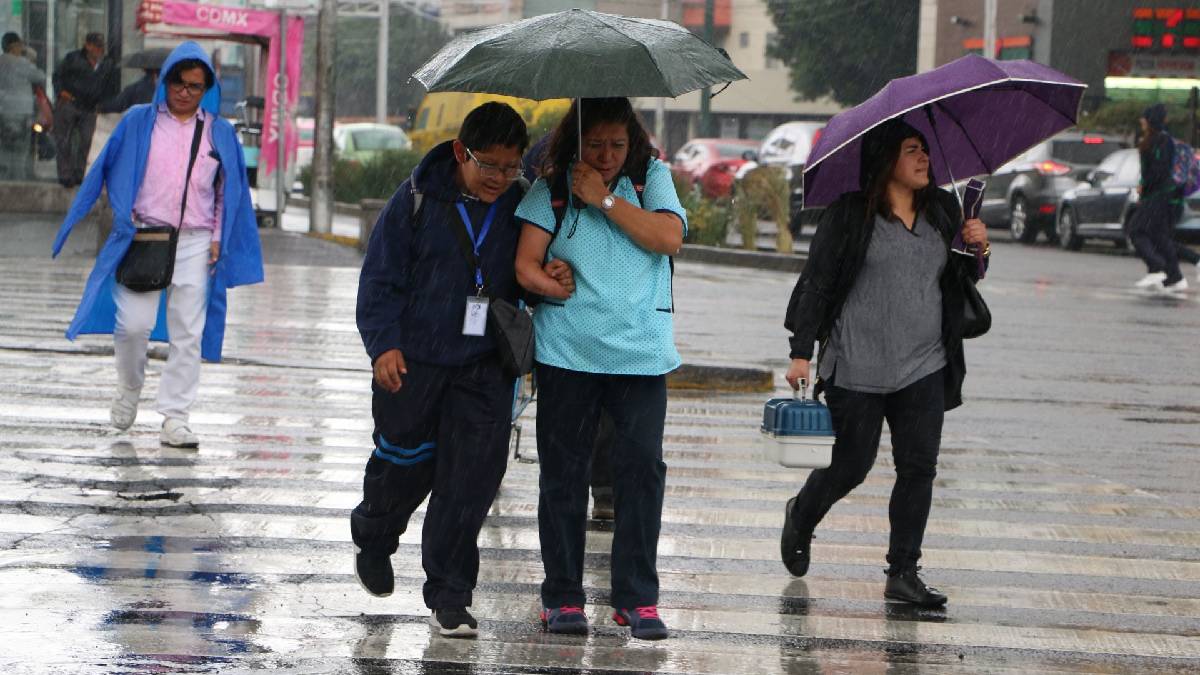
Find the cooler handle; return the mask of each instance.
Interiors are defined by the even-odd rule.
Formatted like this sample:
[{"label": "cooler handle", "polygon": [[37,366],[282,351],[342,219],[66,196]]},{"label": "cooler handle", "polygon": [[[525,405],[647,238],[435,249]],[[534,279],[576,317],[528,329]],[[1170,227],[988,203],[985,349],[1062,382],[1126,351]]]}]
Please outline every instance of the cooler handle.
[{"label": "cooler handle", "polygon": [[807,389],[808,383],[806,378],[798,378],[798,388],[793,390],[793,398],[796,400],[807,401]]}]

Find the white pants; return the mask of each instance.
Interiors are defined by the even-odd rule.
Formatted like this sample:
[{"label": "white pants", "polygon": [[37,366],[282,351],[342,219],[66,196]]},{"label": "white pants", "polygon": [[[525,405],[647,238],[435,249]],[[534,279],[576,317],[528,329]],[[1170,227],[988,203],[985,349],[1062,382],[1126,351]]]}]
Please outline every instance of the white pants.
[{"label": "white pants", "polygon": [[[161,376],[157,399],[157,410],[165,417],[187,421],[189,410],[197,395],[201,360],[201,339],[205,324],[209,284],[208,259],[212,232],[205,230],[184,229],[180,232],[172,281],[168,287],[166,312],[169,341],[168,357]],[[118,283],[114,285],[114,298],[117,310],[114,343],[117,372],[122,395],[133,397],[139,394],[144,382],[149,336],[155,324],[162,291],[134,292]]]}]

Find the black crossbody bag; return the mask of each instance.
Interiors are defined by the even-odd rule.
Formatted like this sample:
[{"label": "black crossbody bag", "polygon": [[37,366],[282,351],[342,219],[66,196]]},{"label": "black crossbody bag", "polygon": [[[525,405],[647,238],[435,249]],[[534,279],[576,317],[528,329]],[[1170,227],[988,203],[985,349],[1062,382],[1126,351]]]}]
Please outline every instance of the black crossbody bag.
[{"label": "black crossbody bag", "polygon": [[[502,369],[509,377],[518,378],[532,371],[534,360],[534,331],[532,318],[527,310],[516,306],[503,299],[494,297],[489,299],[487,325],[492,334]],[[478,260],[469,241],[465,227],[457,223],[457,218],[451,217],[448,222],[470,269],[478,268]]]},{"label": "black crossbody bag", "polygon": [[204,124],[203,119],[197,118],[185,179],[178,227],[154,225],[137,228],[132,241],[116,271],[116,281],[134,292],[147,292],[161,290],[167,287],[172,281],[179,231],[182,227],[190,184],[190,178],[198,153]]}]

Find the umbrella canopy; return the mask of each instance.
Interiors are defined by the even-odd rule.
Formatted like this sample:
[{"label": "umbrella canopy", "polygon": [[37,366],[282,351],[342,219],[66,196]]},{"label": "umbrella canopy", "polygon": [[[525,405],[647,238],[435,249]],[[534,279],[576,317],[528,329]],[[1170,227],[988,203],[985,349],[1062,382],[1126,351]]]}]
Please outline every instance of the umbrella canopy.
[{"label": "umbrella canopy", "polygon": [[463,35],[446,45],[413,75],[430,91],[488,92],[530,99],[666,96],[673,97],[708,86],[747,78],[723,53],[675,23],[574,9],[495,26]]},{"label": "umbrella canopy", "polygon": [[995,61],[976,55],[969,55],[925,73],[893,80],[867,101],[832,118],[811,151],[804,173],[804,207],[826,206],[843,193],[860,189],[859,176],[862,137],[868,130],[897,116],[923,133],[930,145],[932,174],[941,181],[992,173],[1000,166],[1050,136],[1075,124],[1081,99],[1086,85],[1046,66],[1029,61]]},{"label": "umbrella canopy", "polygon": [[122,62],[122,66],[128,68],[134,68],[146,70],[161,70],[162,65],[172,51],[172,48],[150,48],[129,54]]}]

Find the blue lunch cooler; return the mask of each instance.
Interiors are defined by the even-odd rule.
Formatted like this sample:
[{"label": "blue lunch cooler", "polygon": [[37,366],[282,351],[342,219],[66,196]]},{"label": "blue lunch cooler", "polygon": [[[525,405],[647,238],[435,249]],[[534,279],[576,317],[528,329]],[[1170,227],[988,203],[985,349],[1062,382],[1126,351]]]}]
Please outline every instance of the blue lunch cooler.
[{"label": "blue lunch cooler", "polygon": [[769,457],[783,466],[793,468],[824,468],[830,465],[835,436],[830,412],[824,404],[806,397],[806,381],[801,379],[801,388],[789,398],[773,398],[766,402],[760,432]]}]

